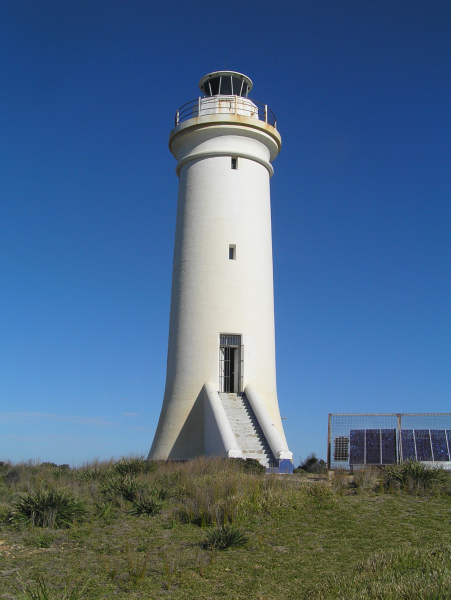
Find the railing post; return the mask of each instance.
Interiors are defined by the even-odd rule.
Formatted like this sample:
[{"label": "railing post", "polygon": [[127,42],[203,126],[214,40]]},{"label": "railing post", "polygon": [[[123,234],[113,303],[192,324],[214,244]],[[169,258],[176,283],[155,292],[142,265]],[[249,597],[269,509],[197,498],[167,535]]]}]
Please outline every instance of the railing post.
[{"label": "railing post", "polygon": [[265,122],[267,125],[268,121],[268,109],[266,104],[265,106]]},{"label": "railing post", "polygon": [[177,110],[176,115],[176,127],[179,123],[179,110]]},{"label": "railing post", "polygon": [[237,114],[237,95],[235,95],[235,117]]},{"label": "railing post", "polygon": [[198,100],[198,117],[202,116],[201,115],[201,97],[199,97]]}]

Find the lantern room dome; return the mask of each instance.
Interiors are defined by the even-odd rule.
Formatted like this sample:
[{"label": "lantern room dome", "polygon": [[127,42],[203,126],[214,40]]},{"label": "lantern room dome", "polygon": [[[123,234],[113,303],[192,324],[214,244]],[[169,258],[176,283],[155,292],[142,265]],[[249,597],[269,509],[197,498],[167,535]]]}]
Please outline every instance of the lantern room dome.
[{"label": "lantern room dome", "polygon": [[207,74],[200,80],[199,85],[200,90],[204,93],[204,97],[208,97],[221,95],[234,95],[243,97],[247,97],[253,86],[251,79],[245,75],[237,72],[229,71],[220,71]]}]

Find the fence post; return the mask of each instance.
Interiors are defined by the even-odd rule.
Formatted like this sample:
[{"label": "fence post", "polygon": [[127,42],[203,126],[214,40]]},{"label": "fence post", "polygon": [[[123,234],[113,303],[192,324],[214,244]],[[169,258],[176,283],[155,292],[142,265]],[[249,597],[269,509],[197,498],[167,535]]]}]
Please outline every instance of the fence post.
[{"label": "fence post", "polygon": [[176,115],[176,127],[179,123],[179,110],[177,110]]},{"label": "fence post", "polygon": [[331,428],[331,415],[329,412],[328,423],[328,433],[327,454],[327,471],[331,470],[330,469],[331,459],[331,442],[330,438]]},{"label": "fence post", "polygon": [[265,106],[265,122],[267,125],[268,121],[268,109],[266,104]]},{"label": "fence post", "polygon": [[401,433],[402,425],[401,418],[401,414],[397,414],[397,426],[398,432],[397,430],[398,436],[398,452],[397,463],[402,462],[403,462],[402,442]]}]

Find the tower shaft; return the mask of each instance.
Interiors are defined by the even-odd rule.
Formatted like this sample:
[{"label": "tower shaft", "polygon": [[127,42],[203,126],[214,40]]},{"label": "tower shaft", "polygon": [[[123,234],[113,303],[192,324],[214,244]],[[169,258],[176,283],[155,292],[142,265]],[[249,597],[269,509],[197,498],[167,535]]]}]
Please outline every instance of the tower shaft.
[{"label": "tower shaft", "polygon": [[[187,459],[212,452],[210,431],[206,438],[205,428],[209,427],[206,389],[240,395],[248,390],[258,390],[259,411],[266,412],[278,437],[278,444],[287,450],[277,399],[276,378],[270,190],[271,162],[277,155],[281,146],[280,136],[275,128],[255,116],[252,101],[236,97],[226,100],[220,97],[199,99],[192,118],[178,124],[170,134],[170,150],[178,161],[179,186],[172,286],[166,387],[160,419],[149,457],[155,459]],[[220,431],[224,412],[215,396],[214,400],[222,416],[215,416]],[[219,110],[225,103],[232,107],[227,113]]]}]

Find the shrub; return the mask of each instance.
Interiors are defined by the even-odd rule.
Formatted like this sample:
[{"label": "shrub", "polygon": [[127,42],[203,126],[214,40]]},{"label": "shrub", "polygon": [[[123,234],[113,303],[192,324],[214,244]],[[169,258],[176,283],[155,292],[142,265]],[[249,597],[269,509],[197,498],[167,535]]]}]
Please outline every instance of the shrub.
[{"label": "shrub", "polygon": [[106,498],[110,498],[115,495],[120,495],[125,501],[133,502],[148,491],[148,486],[144,483],[132,476],[128,475],[127,476],[118,478],[111,477],[101,488],[101,492]]},{"label": "shrub", "polygon": [[136,475],[142,473],[149,473],[155,471],[157,467],[157,463],[154,461],[147,461],[143,455],[136,455],[121,459],[114,465],[113,469],[121,476],[132,475]]},{"label": "shrub", "polygon": [[324,460],[320,460],[316,457],[315,453],[311,453],[295,470],[297,472],[302,471],[310,473],[315,473],[319,474],[321,473],[325,473],[327,469],[327,466]]},{"label": "shrub", "polygon": [[59,489],[47,490],[41,489],[25,494],[13,505],[9,520],[11,524],[17,527],[23,526],[56,528],[69,527],[72,522],[83,517],[86,513],[86,506],[84,500],[79,500],[70,495],[66,489]]},{"label": "shrub", "polygon": [[137,516],[145,515],[149,516],[153,516],[159,512],[160,512],[163,506],[163,502],[155,495],[149,495],[149,497],[138,500],[133,501],[133,505],[130,513]]},{"label": "shrub", "polygon": [[238,466],[240,470],[246,473],[258,475],[262,475],[266,473],[266,468],[256,459],[249,458],[245,459],[241,458],[235,458],[231,459],[227,459],[234,462]]},{"label": "shrub", "polygon": [[170,486],[163,483],[154,484],[150,490],[150,494],[154,496],[163,501],[171,499],[176,497],[179,495],[178,490]]},{"label": "shrub", "polygon": [[101,481],[105,479],[108,475],[108,471],[99,467],[100,466],[95,465],[93,466],[87,466],[78,470],[75,474],[76,479],[80,481]]},{"label": "shrub", "polygon": [[226,524],[222,526],[208,531],[202,543],[203,548],[225,550],[232,547],[236,547],[244,545],[247,541],[247,539],[243,531],[234,525]]},{"label": "shrub", "polygon": [[54,479],[59,479],[66,476],[71,476],[72,474],[70,467],[68,464],[62,464],[53,469],[53,475]]},{"label": "shrub", "polygon": [[9,521],[10,513],[10,506],[7,504],[0,503],[0,523],[6,523]]},{"label": "shrub", "polygon": [[7,470],[3,477],[4,482],[8,485],[10,485],[18,483],[20,479],[20,470],[17,468],[12,468],[8,470]]},{"label": "shrub", "polygon": [[116,510],[114,504],[108,501],[104,502],[105,501],[97,501],[94,505],[94,512],[96,516],[104,520],[105,522],[110,523],[115,515]]},{"label": "shrub", "polygon": [[420,462],[410,460],[399,464],[388,467],[385,472],[385,480],[387,485],[397,482],[407,491],[414,491],[430,489],[436,485],[444,483],[447,479],[447,475],[441,467],[430,467]]}]

